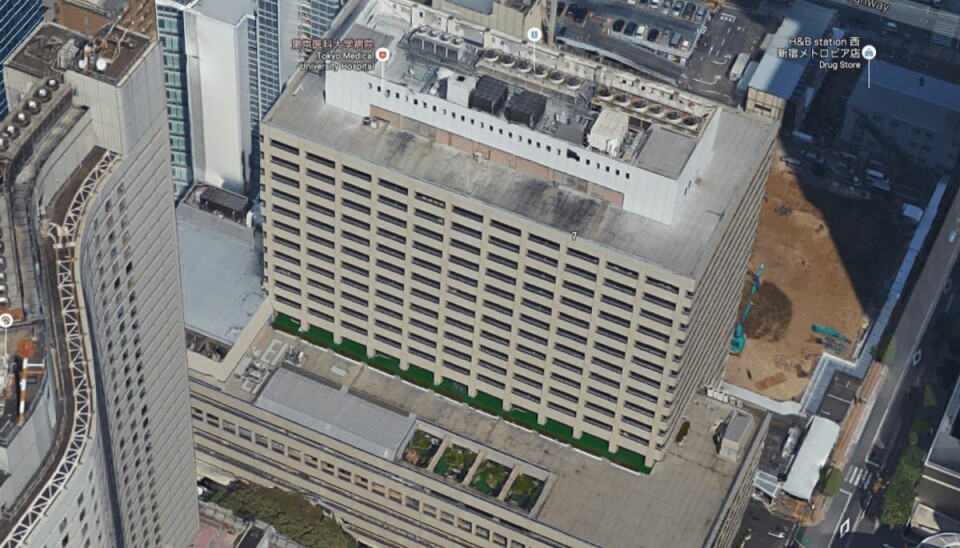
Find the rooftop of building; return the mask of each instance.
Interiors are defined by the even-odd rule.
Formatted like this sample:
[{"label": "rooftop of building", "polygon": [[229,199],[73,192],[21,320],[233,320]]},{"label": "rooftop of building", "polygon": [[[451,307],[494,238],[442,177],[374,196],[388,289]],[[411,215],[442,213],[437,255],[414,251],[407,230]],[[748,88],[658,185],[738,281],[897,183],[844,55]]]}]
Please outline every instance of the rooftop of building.
[{"label": "rooftop of building", "polygon": [[92,36],[87,36],[57,24],[48,22],[40,25],[17,52],[6,61],[7,66],[39,78],[47,78],[68,70],[82,73],[99,80],[114,84],[121,82],[143,55],[150,43],[150,38],[114,25],[108,25]]},{"label": "rooftop of building", "polygon": [[[672,141],[689,140],[681,148],[694,146],[717,108],[713,103],[664,84],[639,78],[634,74],[615,75],[615,70],[586,59],[562,54],[543,45],[512,44],[484,49],[459,36],[427,26],[411,29],[399,18],[369,12],[338,32],[343,37],[373,39],[378,47],[389,47],[391,54],[385,68],[379,65],[372,70],[387,81],[402,84],[415,92],[429,93],[456,103],[453,87],[466,88],[460,95],[470,95],[470,107],[516,123],[528,125],[540,133],[557,136],[561,127],[573,125],[590,134],[601,111],[608,109],[626,113],[632,119],[629,127],[623,127],[622,144],[613,151],[599,151],[623,162],[675,177],[686,163],[687,156],[671,154],[648,166],[650,155],[643,152],[653,128],[661,128],[673,133]],[[503,98],[487,96],[482,103],[474,100],[474,87],[483,76],[501,83],[503,87],[490,92]],[[513,108],[514,101],[523,93],[535,102]],[[608,75],[596,81],[581,75],[586,72]],[[627,81],[639,84],[626,88]],[[586,146],[585,142],[575,142],[576,146]]]},{"label": "rooftop of building", "polygon": [[835,422],[819,416],[812,417],[791,465],[786,480],[782,486],[784,491],[793,496],[802,500],[811,500],[816,485],[820,482],[821,470],[826,464],[840,433],[840,426]]},{"label": "rooftop of building", "polygon": [[808,55],[798,58],[780,58],[779,51],[791,48],[790,39],[797,37],[808,37],[814,40],[823,37],[836,15],[836,11],[802,0],[798,0],[790,8],[750,80],[749,87],[783,98],[791,98],[812,56]]},{"label": "rooftop of building", "polygon": [[262,271],[253,229],[203,209],[192,199],[193,194],[177,206],[177,221],[185,323],[188,330],[228,346],[232,345],[266,297],[261,287]]},{"label": "rooftop of building", "polygon": [[234,25],[246,17],[254,14],[256,10],[256,0],[197,0],[191,3],[188,7],[197,12],[207,17],[227,24]]},{"label": "rooftop of building", "polygon": [[274,372],[254,402],[257,407],[372,454],[388,460],[397,459],[403,447],[413,433],[415,418],[409,415],[404,415],[365,400],[317,379],[312,379],[291,368],[281,368]]},{"label": "rooftop of building", "polygon": [[922,127],[941,135],[950,135],[960,139],[960,84],[948,82],[887,62],[878,60],[872,62],[869,87],[866,72],[863,73],[848,101],[848,108],[875,113],[905,121],[909,125]]},{"label": "rooftop of building", "polygon": [[529,13],[534,7],[539,5],[538,0],[445,0],[445,4],[451,4],[471,11],[479,14],[492,15],[494,4],[499,4],[505,7],[523,14]]},{"label": "rooftop of building", "polygon": [[190,548],[235,548],[240,540],[241,532],[223,522],[212,519],[205,516],[201,515],[200,524],[200,529],[191,543]]},{"label": "rooftop of building", "polygon": [[[566,233],[576,231],[579,237],[655,264],[684,276],[696,276],[701,271],[723,216],[733,214],[738,192],[752,177],[775,133],[772,123],[745,113],[722,109],[715,115],[720,116],[716,147],[704,172],[690,190],[673,225],[666,225],[527,175],[492,162],[479,163],[469,154],[385,124],[375,129],[363,124],[362,118],[324,103],[322,77],[311,72],[301,72],[264,120],[264,124],[404,174],[480,201]],[[330,127],[339,128],[335,133],[323,130]]]},{"label": "rooftop of building", "polygon": [[[45,380],[46,370],[46,355],[42,336],[43,330],[31,325],[16,324],[7,330],[7,345],[11,354],[9,363],[0,358],[0,447],[6,446],[18,428],[20,416],[20,402],[17,391],[14,387],[23,374],[23,359],[18,355],[19,347],[23,344],[29,344],[30,351],[25,375],[26,383],[24,418],[28,417],[33,410],[35,400]],[[19,320],[23,319],[18,310],[14,312],[19,316]]]},{"label": "rooftop of building", "polygon": [[960,475],[960,382],[957,382],[936,432],[927,457],[927,464],[941,467]]},{"label": "rooftop of building", "polygon": [[[290,406],[328,406],[326,413],[300,409],[301,418],[287,410],[261,406],[346,442],[360,433],[365,439],[360,447],[375,439],[395,441],[410,425],[436,436],[452,437],[451,443],[491,454],[494,460],[521,463],[530,474],[547,479],[547,485],[530,515],[539,521],[599,546],[633,547],[641,537],[646,545],[700,546],[705,540],[739,470],[739,464],[720,459],[713,433],[734,408],[711,400],[695,400],[685,415],[691,426],[683,445],[669,444],[664,458],[649,475],[640,475],[453,401],[307,343],[264,325],[246,354],[236,364],[236,371],[219,383],[200,368],[191,365],[191,374],[242,400],[260,405],[262,400],[278,398],[290,400]],[[360,412],[337,418],[347,411],[313,401],[304,402],[293,393],[299,385],[324,394],[340,405],[349,397]],[[754,439],[759,415],[744,438],[746,443]],[[397,432],[384,433],[384,426],[396,422]],[[382,426],[373,422],[390,417]]]}]

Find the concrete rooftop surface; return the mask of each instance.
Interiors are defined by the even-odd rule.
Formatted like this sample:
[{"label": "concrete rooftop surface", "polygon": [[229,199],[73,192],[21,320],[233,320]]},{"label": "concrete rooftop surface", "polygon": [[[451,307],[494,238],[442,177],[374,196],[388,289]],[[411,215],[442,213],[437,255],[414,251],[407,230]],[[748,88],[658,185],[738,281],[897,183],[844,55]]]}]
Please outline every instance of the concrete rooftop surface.
[{"label": "concrete rooftop surface", "polygon": [[183,292],[185,325],[190,330],[228,345],[232,344],[265,298],[265,294],[261,288],[260,260],[255,247],[252,229],[199,209],[193,204],[184,201],[177,209],[177,223]]},{"label": "concrete rooftop surface", "polygon": [[738,189],[749,181],[774,135],[775,127],[769,122],[745,113],[722,108],[715,116],[721,116],[716,147],[702,177],[693,184],[673,225],[666,225],[581,194],[556,187],[551,183],[491,162],[478,163],[469,154],[385,124],[376,129],[363,125],[361,117],[328,105],[323,100],[323,77],[309,72],[302,72],[288,85],[284,96],[264,119],[264,124],[309,141],[351,154],[373,163],[480,201],[566,233],[577,231],[579,236],[685,276],[696,277],[705,267],[711,245],[720,235],[718,228],[724,215],[733,215]]},{"label": "concrete rooftop surface", "polygon": [[[691,405],[684,417],[692,424],[683,445],[671,444],[663,461],[656,464],[651,475],[637,474],[426,390],[404,382],[273,329],[267,325],[261,330],[244,358],[257,354],[271,370],[271,377],[263,382],[268,388],[283,355],[291,348],[304,353],[301,375],[341,388],[370,402],[382,403],[387,409],[400,414],[413,413],[418,418],[437,425],[459,436],[491,447],[550,472],[552,480],[532,518],[600,546],[632,548],[669,546],[695,547],[703,544],[734,481],[740,465],[720,459],[711,433],[731,413],[732,407],[704,398]],[[237,387],[235,374],[219,387],[249,402],[254,395]],[[754,422],[745,438],[747,446],[754,435],[759,421]],[[240,359],[236,374],[250,362],[246,359]]]}]

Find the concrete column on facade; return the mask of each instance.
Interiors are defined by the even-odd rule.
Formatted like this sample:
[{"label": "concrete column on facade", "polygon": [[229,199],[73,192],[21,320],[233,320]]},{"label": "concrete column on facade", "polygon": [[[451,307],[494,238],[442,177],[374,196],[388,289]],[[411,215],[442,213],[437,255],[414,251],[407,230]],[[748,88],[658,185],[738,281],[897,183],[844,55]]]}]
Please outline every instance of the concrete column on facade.
[{"label": "concrete column on facade", "polygon": [[514,481],[522,474],[523,464],[517,463],[512,469],[510,474],[505,482],[497,499],[502,502],[505,502],[506,497],[509,493]]},{"label": "concrete column on facade", "polygon": [[486,458],[486,450],[481,449],[477,452],[477,456],[469,471],[465,476],[461,484],[465,486],[469,486],[474,476],[477,472],[481,464]]}]

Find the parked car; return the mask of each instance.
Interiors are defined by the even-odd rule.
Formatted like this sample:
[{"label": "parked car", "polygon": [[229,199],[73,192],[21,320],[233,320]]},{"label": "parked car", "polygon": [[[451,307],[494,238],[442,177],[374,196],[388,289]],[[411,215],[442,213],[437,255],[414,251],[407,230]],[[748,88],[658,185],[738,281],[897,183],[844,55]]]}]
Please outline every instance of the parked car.
[{"label": "parked car", "polygon": [[704,6],[700,6],[697,10],[696,15],[697,21],[702,23],[707,13],[707,8]]},{"label": "parked car", "polygon": [[612,30],[615,32],[621,32],[624,27],[625,23],[625,21],[621,19],[619,19],[614,22],[612,26]]},{"label": "parked car", "polygon": [[637,23],[633,22],[628,22],[624,30],[624,34],[627,36],[634,36],[638,27]]},{"label": "parked car", "polygon": [[807,151],[803,153],[803,156],[819,164],[823,164],[824,160],[822,156],[818,153],[814,151]]},{"label": "parked car", "polygon": [[682,15],[684,19],[691,19],[696,11],[696,4],[692,3],[693,2],[688,2],[684,8]]},{"label": "parked car", "polygon": [[675,17],[679,17],[681,15],[684,4],[684,0],[678,0],[674,3],[673,7],[673,11],[672,12]]},{"label": "parked car", "polygon": [[664,0],[662,10],[661,8],[661,13],[666,14],[670,12],[672,5],[672,0]]},{"label": "parked car", "polygon": [[646,35],[648,28],[646,25],[639,25],[639,26],[636,31],[635,35],[642,38]]},{"label": "parked car", "polygon": [[654,28],[651,28],[646,37],[648,41],[653,42],[657,42],[660,33],[658,29]]}]

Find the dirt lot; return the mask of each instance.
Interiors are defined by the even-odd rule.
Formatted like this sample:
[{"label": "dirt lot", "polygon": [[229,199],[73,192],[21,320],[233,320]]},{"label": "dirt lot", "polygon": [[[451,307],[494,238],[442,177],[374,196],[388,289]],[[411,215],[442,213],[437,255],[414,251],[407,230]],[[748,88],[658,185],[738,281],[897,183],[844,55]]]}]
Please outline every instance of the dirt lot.
[{"label": "dirt lot", "polygon": [[743,325],[747,341],[742,354],[729,356],[725,379],[778,400],[799,400],[805,390],[808,376],[825,347],[822,337],[813,333],[811,327],[815,323],[835,329],[850,339],[841,355],[849,358],[869,316],[878,312],[913,229],[901,219],[896,203],[879,200],[856,200],[800,184],[792,173],[779,161],[772,166],[749,267],[754,274],[763,263],[765,268],[758,291],[750,299],[751,275],[745,275],[744,298],[739,311],[742,315],[748,301],[752,301],[751,311]]}]

